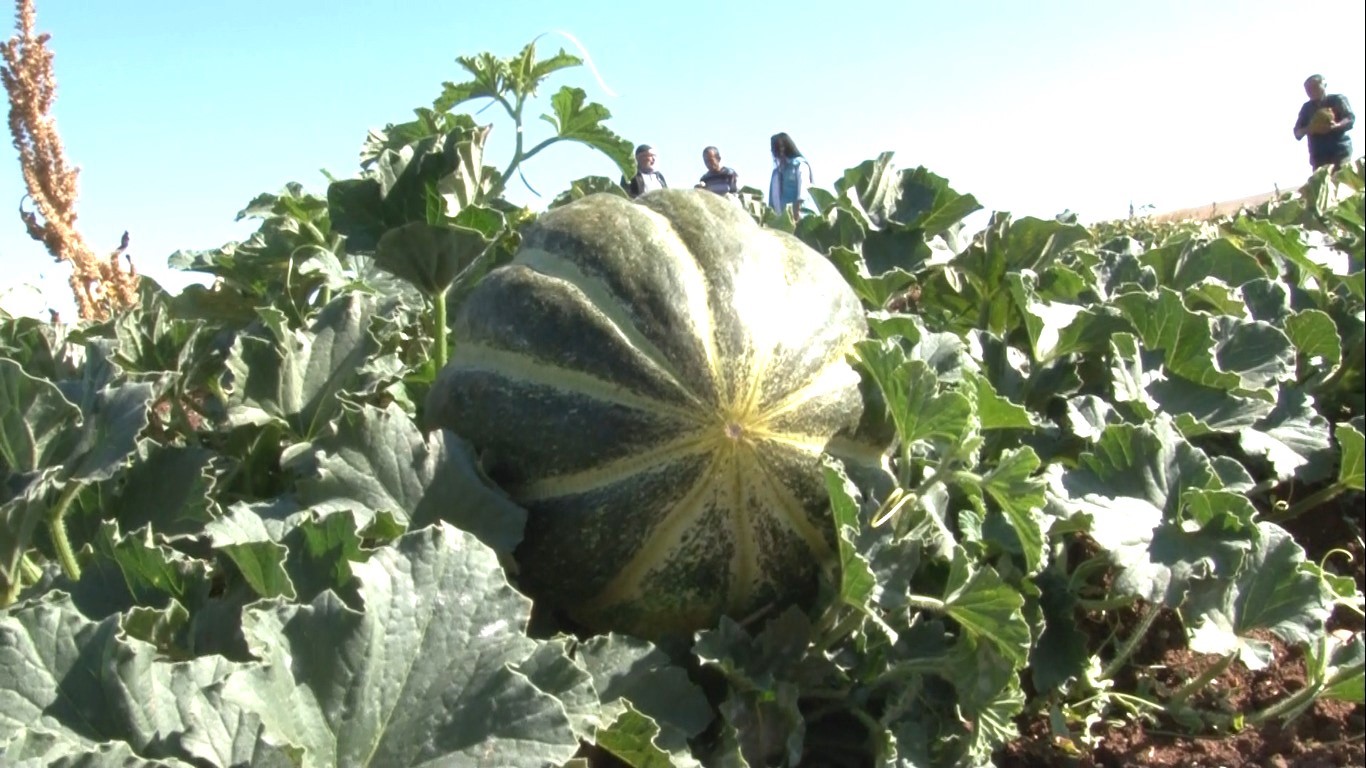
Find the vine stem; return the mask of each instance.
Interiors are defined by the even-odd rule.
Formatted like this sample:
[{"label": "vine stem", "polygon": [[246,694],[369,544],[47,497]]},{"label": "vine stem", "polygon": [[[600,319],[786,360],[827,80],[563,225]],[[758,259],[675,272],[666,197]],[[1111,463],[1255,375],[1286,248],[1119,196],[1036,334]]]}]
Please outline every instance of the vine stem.
[{"label": "vine stem", "polygon": [[1137,649],[1139,645],[1157,618],[1160,611],[1159,606],[1149,606],[1149,609],[1131,635],[1120,647],[1116,656],[1104,667],[1099,676],[1099,680],[1110,680],[1128,660]]},{"label": "vine stem", "polygon": [[821,653],[826,652],[837,643],[860,627],[867,617],[856,610],[852,610],[838,621],[815,645],[816,650]]},{"label": "vine stem", "polygon": [[1226,670],[1237,656],[1236,652],[1226,655],[1199,675],[1184,684],[1170,696],[1167,702],[1168,707],[1182,704],[1192,695],[1202,689]]},{"label": "vine stem", "polygon": [[911,595],[906,600],[908,608],[929,611],[941,614],[947,612],[947,606],[944,601],[927,596]]},{"label": "vine stem", "polygon": [[70,544],[64,520],[65,514],[82,487],[81,483],[74,481],[65,486],[56,504],[50,511],[49,516],[50,536],[59,561],[67,577],[73,581],[80,580],[80,568]]},{"label": "vine stem", "polygon": [[31,560],[26,553],[20,557],[19,563],[20,571],[24,580],[30,584],[38,582],[43,576],[42,570]]},{"label": "vine stem", "polygon": [[447,339],[447,300],[445,290],[440,290],[433,297],[434,321],[434,348],[433,360],[435,364],[435,369],[438,373],[445,367],[448,358]]},{"label": "vine stem", "polygon": [[1304,498],[1278,513],[1269,514],[1266,518],[1269,522],[1283,523],[1296,518],[1336,497],[1347,490],[1347,486],[1339,482],[1335,482]]}]

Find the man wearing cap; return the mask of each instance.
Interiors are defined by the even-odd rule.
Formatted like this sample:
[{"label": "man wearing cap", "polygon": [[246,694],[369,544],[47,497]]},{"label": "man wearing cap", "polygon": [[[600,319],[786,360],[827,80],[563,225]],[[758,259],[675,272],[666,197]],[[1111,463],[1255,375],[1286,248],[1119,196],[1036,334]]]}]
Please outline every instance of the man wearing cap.
[{"label": "man wearing cap", "polygon": [[652,147],[646,143],[636,147],[635,156],[638,172],[628,181],[623,177],[622,184],[627,190],[630,197],[635,198],[651,190],[667,188],[667,184],[663,176],[653,168],[657,157]]}]

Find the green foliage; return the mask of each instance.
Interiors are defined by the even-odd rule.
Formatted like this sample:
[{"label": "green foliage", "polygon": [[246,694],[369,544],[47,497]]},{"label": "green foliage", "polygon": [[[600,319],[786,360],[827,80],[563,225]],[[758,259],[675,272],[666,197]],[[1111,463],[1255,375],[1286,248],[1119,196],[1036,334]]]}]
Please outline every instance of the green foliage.
[{"label": "green foliage", "polygon": [[[262,222],[245,242],[171,257],[173,265],[216,277],[173,297],[144,279],[142,305],[105,323],[64,328],[0,314],[0,705],[0,763],[26,765],[580,765],[603,752],[628,765],[987,765],[1023,716],[1048,718],[1060,745],[1085,745],[1138,705],[1196,733],[1225,732],[1236,723],[1200,703],[1201,677],[1174,691],[1126,687],[1134,653],[1163,606],[1176,614],[1191,649],[1219,664],[1265,665],[1268,633],[1305,654],[1306,686],[1238,720],[1254,725],[1303,712],[1318,697],[1362,701],[1363,636],[1325,632],[1330,609],[1361,606],[1360,585],[1309,559],[1281,522],[1360,505],[1363,486],[1363,166],[1316,172],[1303,189],[1225,221],[1161,225],[1138,219],[1095,226],[994,214],[985,230],[966,238],[960,221],[979,206],[924,168],[898,172],[887,154],[848,170],[830,190],[812,190],[819,210],[795,223],[750,197],[744,203],[760,222],[792,231],[835,263],[867,308],[870,332],[851,357],[863,376],[868,412],[858,434],[838,439],[822,468],[838,547],[815,605],[777,607],[658,644],[616,634],[582,638],[518,594],[511,561],[526,515],[482,473],[482,458],[455,433],[422,433],[418,411],[444,351],[445,309],[512,254],[530,214],[500,197],[517,166],[557,140],[582,141],[630,171],[629,148],[602,125],[608,114],[571,87],[550,95],[552,138],[516,153],[502,173],[483,164],[488,128],[454,107],[491,99],[515,121],[549,76],[580,63],[564,53],[539,61],[531,45],[514,57],[460,57],[468,82],[447,85],[433,107],[367,138],[358,175],[313,196],[294,184],[254,199],[238,216]],[[620,191],[608,178],[580,179],[555,202]],[[865,431],[893,439],[887,456],[866,447]],[[1113,638],[1083,632],[1083,624],[1121,626]],[[871,482],[866,466],[890,468],[894,481]]]}]

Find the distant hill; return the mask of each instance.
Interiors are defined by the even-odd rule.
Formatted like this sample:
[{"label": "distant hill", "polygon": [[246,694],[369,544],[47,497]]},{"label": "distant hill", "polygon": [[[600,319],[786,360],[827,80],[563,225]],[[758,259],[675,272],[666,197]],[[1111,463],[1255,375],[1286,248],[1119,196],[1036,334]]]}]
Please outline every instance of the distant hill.
[{"label": "distant hill", "polygon": [[1150,215],[1146,218],[1159,222],[1171,222],[1191,220],[1207,220],[1235,214],[1243,208],[1254,208],[1275,198],[1280,194],[1295,190],[1294,186],[1289,186],[1284,189],[1241,198],[1194,207],[1179,209]]}]

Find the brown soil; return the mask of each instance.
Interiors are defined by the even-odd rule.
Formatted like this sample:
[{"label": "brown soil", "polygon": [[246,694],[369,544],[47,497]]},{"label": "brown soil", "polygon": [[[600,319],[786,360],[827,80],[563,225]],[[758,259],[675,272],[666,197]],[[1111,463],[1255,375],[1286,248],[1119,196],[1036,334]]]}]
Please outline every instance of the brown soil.
[{"label": "brown soil", "polygon": [[[1321,700],[1290,722],[1270,722],[1258,728],[1236,728],[1234,715],[1250,713],[1280,700],[1304,686],[1305,670],[1301,650],[1288,647],[1269,634],[1259,636],[1273,645],[1276,659],[1264,670],[1253,672],[1236,662],[1189,702],[1204,715],[1203,722],[1178,722],[1166,714],[1144,719],[1129,717],[1107,730],[1102,725],[1092,733],[1099,740],[1091,747],[1055,742],[1045,714],[1020,718],[1021,737],[996,754],[997,768],[1115,768],[1135,766],[1162,768],[1339,768],[1366,764],[1366,711],[1361,704]],[[1362,550],[1363,518],[1361,494],[1351,494],[1285,525],[1305,549],[1307,558],[1335,573],[1353,575],[1359,590],[1363,587],[1366,559]],[[1189,650],[1177,615],[1164,611],[1135,657],[1128,673],[1115,681],[1117,690],[1165,694],[1206,670],[1215,659]],[[1328,622],[1329,631],[1361,632],[1363,623],[1358,615],[1340,607]],[[1082,622],[1097,644],[1105,641],[1113,627]],[[1324,562],[1325,554],[1334,549],[1348,550],[1352,559],[1340,554]],[[1131,627],[1136,615],[1121,618]]]}]

